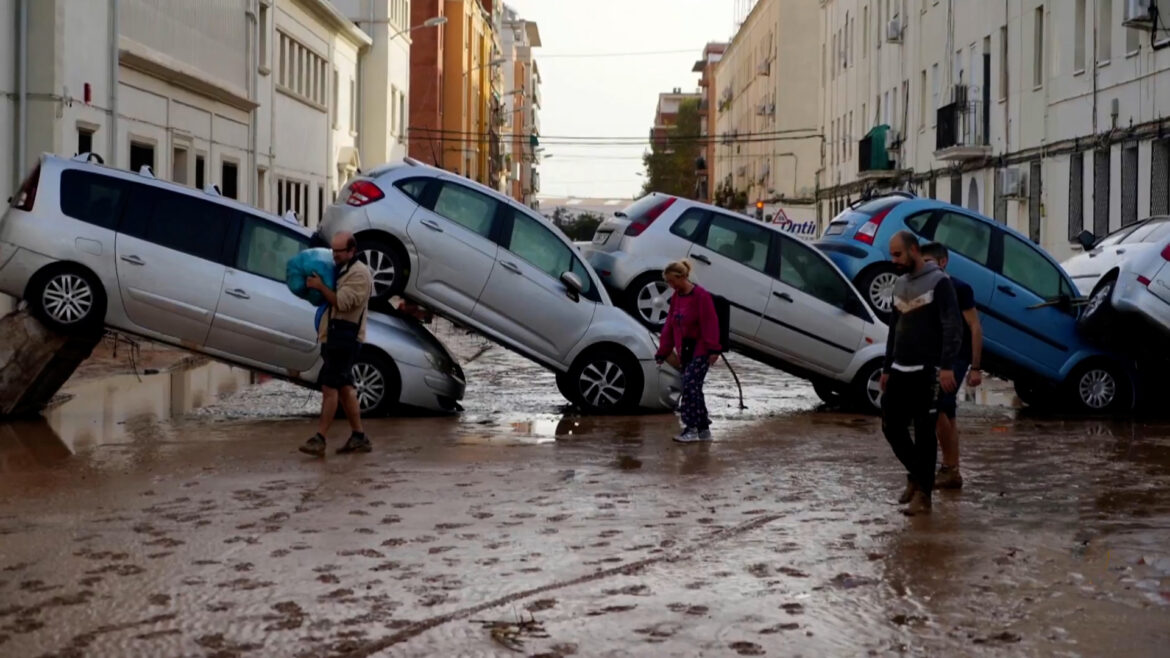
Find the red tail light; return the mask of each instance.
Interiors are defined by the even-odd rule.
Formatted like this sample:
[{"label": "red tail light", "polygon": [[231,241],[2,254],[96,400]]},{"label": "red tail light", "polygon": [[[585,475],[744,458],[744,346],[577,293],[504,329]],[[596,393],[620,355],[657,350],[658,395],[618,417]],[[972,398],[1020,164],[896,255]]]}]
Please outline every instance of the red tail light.
[{"label": "red tail light", "polygon": [[38,164],[22,184],[20,189],[12,200],[12,206],[17,209],[25,211],[32,211],[39,185],[40,165]]},{"label": "red tail light", "polygon": [[625,235],[630,236],[638,236],[643,232],[676,201],[676,198],[670,197],[647,211],[642,217],[637,219],[628,226],[625,231]]},{"label": "red tail light", "polygon": [[384,194],[378,186],[369,181],[356,181],[351,184],[346,202],[348,206],[359,207],[364,206],[384,198]]},{"label": "red tail light", "polygon": [[1139,275],[1136,280],[1142,285],[1148,287],[1152,281],[1150,279],[1144,276]]},{"label": "red tail light", "polygon": [[854,239],[868,245],[873,245],[874,239],[883,220],[894,207],[890,207],[883,210],[874,215],[863,225],[857,230]]},{"label": "red tail light", "polygon": [[1161,255],[1164,260],[1170,261],[1170,243],[1162,250]]}]

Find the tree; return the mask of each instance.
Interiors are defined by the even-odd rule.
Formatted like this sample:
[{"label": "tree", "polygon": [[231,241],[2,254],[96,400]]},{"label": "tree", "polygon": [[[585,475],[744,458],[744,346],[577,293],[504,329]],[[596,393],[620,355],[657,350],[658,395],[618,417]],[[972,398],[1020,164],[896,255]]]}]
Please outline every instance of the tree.
[{"label": "tree", "polygon": [[575,217],[571,222],[567,222],[562,228],[565,233],[572,241],[587,241],[591,240],[597,228],[604,218],[600,215],[589,212],[582,212]]},{"label": "tree", "polygon": [[701,134],[702,117],[698,100],[686,100],[680,104],[675,127],[669,131],[665,139],[652,141],[651,150],[642,156],[647,176],[641,193],[660,192],[691,199],[695,194],[697,181],[696,161],[704,152]]}]

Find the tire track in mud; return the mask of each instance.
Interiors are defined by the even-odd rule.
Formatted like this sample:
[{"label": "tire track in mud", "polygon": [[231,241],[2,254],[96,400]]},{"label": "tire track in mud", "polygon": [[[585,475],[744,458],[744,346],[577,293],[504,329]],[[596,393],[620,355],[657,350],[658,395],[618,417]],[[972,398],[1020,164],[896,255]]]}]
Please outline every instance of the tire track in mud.
[{"label": "tire track in mud", "polygon": [[568,580],[555,582],[506,595],[486,602],[413,623],[394,634],[356,647],[347,643],[344,649],[327,655],[333,658],[364,658],[412,639],[435,628],[451,622],[465,619],[482,612],[549,592],[603,580],[616,576],[636,574],[653,565],[678,563],[690,559],[696,550],[708,548],[724,540],[750,532],[787,516],[786,514],[769,514],[760,516],[736,526],[718,531],[703,539],[676,550],[671,554],[648,558],[620,566],[597,571]]}]

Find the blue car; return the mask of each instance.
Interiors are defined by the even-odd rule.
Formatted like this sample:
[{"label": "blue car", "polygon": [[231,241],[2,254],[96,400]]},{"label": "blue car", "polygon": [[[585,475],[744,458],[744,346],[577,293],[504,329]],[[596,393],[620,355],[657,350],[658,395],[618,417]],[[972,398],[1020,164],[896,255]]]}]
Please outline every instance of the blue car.
[{"label": "blue car", "polygon": [[974,291],[984,333],[983,370],[1013,381],[1019,397],[1028,404],[1048,403],[1097,414],[1132,409],[1136,392],[1133,364],[1092,346],[1077,333],[1078,292],[1070,277],[1054,259],[1017,231],[966,209],[942,202],[901,193],[870,199],[845,210],[828,225],[817,245],[851,279],[866,301],[885,322],[890,316],[893,284],[897,277],[889,260],[888,245],[893,234],[907,229],[924,241],[938,241],[950,251],[948,273],[970,284]]}]

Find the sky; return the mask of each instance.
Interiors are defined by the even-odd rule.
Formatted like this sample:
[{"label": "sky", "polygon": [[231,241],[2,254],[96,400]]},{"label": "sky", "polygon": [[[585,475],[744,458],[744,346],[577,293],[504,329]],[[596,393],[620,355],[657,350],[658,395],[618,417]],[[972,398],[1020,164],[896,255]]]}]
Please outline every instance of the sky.
[{"label": "sky", "polygon": [[[523,19],[537,21],[543,46],[533,50],[542,76],[540,123],[546,157],[539,166],[542,197],[598,197],[631,198],[641,190],[643,168],[640,157],[649,144],[589,146],[557,144],[555,138],[572,136],[633,137],[648,139],[659,92],[681,87],[684,91],[697,91],[699,74],[691,72],[707,41],[728,41],[733,31],[734,0],[594,0],[584,3],[567,0],[505,0]],[[668,54],[600,57],[596,54],[662,52],[681,51]]]}]

